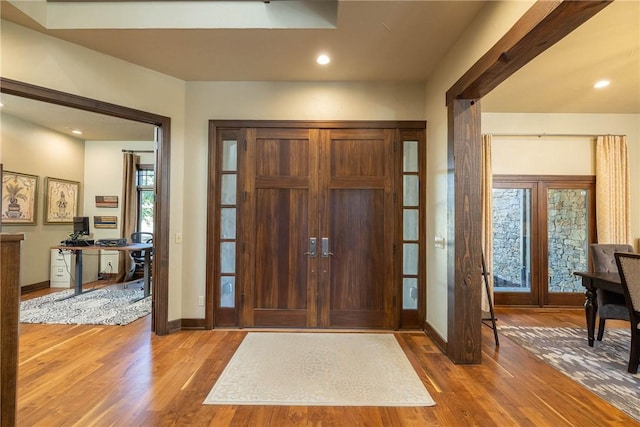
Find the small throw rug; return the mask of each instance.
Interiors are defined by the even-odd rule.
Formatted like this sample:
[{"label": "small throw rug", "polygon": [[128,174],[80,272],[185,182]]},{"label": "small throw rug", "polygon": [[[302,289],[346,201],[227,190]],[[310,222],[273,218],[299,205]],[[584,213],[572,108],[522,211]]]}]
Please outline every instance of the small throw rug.
[{"label": "small throw rug", "polygon": [[73,290],[66,290],[27,300],[20,302],[20,321],[24,323],[63,324],[121,325],[125,325],[151,313],[151,296],[134,303],[132,301],[143,296],[143,291],[136,286],[122,289],[122,284],[99,289],[69,298],[73,294]]},{"label": "small throw rug", "polygon": [[336,406],[434,406],[434,402],[392,334],[346,333],[304,333],[252,332],[247,335],[222,373],[205,400],[203,404],[238,405]]},{"label": "small throw rug", "polygon": [[633,418],[640,421],[640,374],[631,374],[627,372],[630,344],[630,330],[615,328],[606,329],[602,342],[596,340],[593,347],[588,346],[586,328],[523,327],[503,326],[499,329],[501,333],[525,348],[541,359]]}]

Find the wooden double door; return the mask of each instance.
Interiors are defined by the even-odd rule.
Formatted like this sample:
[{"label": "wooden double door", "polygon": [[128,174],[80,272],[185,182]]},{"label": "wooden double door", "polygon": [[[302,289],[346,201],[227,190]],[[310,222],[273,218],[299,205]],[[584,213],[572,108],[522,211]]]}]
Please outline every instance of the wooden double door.
[{"label": "wooden double door", "polygon": [[238,157],[238,185],[239,193],[238,212],[239,232],[238,287],[241,294],[241,324],[247,327],[337,327],[392,328],[397,321],[394,315],[393,255],[394,241],[394,169],[393,130],[252,128],[245,130],[245,144]]}]

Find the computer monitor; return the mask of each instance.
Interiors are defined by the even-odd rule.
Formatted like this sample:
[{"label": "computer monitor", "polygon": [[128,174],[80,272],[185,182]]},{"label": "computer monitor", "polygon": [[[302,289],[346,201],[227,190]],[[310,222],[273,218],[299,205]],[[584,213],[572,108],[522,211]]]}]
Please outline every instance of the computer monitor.
[{"label": "computer monitor", "polygon": [[89,217],[73,217],[73,234],[71,238],[76,239],[81,235],[90,235],[89,222]]}]

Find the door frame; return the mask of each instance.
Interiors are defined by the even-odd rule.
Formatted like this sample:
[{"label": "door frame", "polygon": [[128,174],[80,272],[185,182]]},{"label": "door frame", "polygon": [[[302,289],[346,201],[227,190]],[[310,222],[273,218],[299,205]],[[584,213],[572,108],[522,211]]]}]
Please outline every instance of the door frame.
[{"label": "door frame", "polygon": [[63,92],[10,79],[0,77],[0,92],[34,100],[149,124],[158,127],[158,141],[155,150],[156,179],[155,184],[156,203],[154,209],[154,249],[152,307],[152,329],[158,335],[167,335],[170,331],[168,316],[168,271],[169,249],[170,179],[170,170],[171,118],[122,106]]},{"label": "door frame", "polygon": [[[584,295],[581,291],[573,294],[550,293],[548,287],[548,236],[547,228],[548,222],[547,189],[587,189],[591,193],[588,202],[588,222],[587,239],[589,244],[596,241],[595,194],[595,176],[563,175],[494,175],[493,182],[495,188],[528,188],[532,190],[531,195],[531,293],[522,294],[505,292],[495,292],[496,305],[511,305],[544,307],[555,306],[581,306],[584,302]],[[591,260],[587,250],[587,261],[589,267]]]},{"label": "door frame", "polygon": [[[396,129],[397,140],[393,144],[398,143],[403,134],[414,136],[418,131],[422,131],[422,138],[419,142],[420,182],[421,224],[420,233],[420,262],[419,266],[421,274],[418,294],[422,296],[422,301],[418,304],[416,328],[421,327],[422,322],[426,317],[426,274],[423,261],[426,257],[426,223],[424,211],[424,202],[426,198],[426,172],[424,168],[426,121],[302,121],[288,120],[280,121],[258,120],[209,120],[208,160],[207,199],[206,264],[205,309],[205,329],[214,329],[216,320],[214,316],[216,305],[216,279],[218,273],[216,269],[219,251],[216,243],[220,225],[216,213],[219,208],[217,193],[219,168],[218,163],[218,138],[225,130],[234,129],[238,130],[246,128],[290,128],[341,129]],[[397,318],[402,320],[407,318],[401,316],[402,306],[401,302],[396,304]],[[397,231],[402,229],[401,216],[395,220],[394,227]],[[398,248],[394,261],[394,267],[398,265],[399,254],[402,249]],[[394,278],[400,277],[395,271]],[[238,296],[235,301],[240,301]],[[400,172],[395,170],[396,175]]]}]

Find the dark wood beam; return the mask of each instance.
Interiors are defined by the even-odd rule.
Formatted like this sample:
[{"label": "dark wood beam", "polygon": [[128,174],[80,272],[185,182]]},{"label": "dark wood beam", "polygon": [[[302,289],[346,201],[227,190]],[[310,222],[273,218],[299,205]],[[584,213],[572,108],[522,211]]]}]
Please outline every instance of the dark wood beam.
[{"label": "dark wood beam", "polygon": [[611,1],[538,1],[527,11],[505,35],[452,86],[446,93],[446,101],[447,105],[454,99],[478,99],[486,95],[515,72],[567,35],[611,3]]},{"label": "dark wood beam", "polygon": [[448,228],[449,249],[448,256],[448,285],[447,354],[455,364],[475,364],[481,361],[480,329],[481,325],[481,199],[481,120],[480,99],[518,70],[608,5],[611,1],[537,1],[508,32],[446,92],[446,102],[448,109],[448,157],[449,161]]}]

